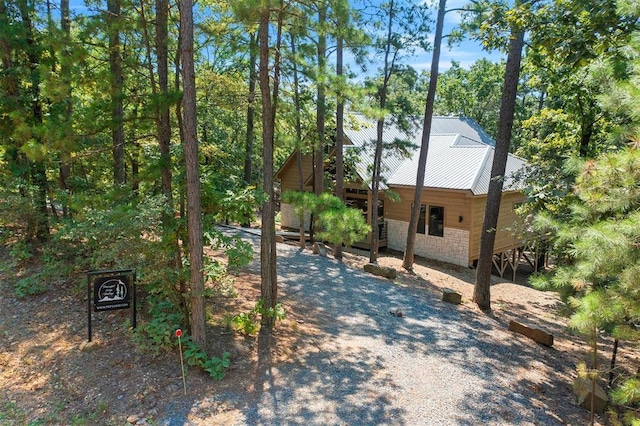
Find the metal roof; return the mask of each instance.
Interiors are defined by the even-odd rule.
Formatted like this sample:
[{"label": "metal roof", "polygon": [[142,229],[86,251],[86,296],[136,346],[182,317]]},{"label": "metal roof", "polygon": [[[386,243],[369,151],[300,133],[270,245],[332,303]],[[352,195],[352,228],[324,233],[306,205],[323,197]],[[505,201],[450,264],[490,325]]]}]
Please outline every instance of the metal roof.
[{"label": "metal roof", "polygon": [[[488,192],[495,142],[475,121],[465,117],[433,117],[426,168],[424,187],[448,189],[468,190],[477,196]],[[417,122],[412,130],[405,132],[392,123],[385,124],[383,136],[385,144],[398,139],[414,144],[415,148],[409,150],[406,156],[394,151],[383,152],[381,176],[385,183],[381,183],[380,189],[395,186],[415,186],[418,164],[419,148],[422,137],[422,124]],[[345,136],[352,145],[344,148],[361,150],[356,168],[363,181],[371,180],[370,170],[375,150],[376,130],[376,122],[359,114],[351,114],[345,129]],[[506,171],[505,190],[518,189],[522,186],[512,178],[513,173],[525,167],[525,161],[509,153]]]}]

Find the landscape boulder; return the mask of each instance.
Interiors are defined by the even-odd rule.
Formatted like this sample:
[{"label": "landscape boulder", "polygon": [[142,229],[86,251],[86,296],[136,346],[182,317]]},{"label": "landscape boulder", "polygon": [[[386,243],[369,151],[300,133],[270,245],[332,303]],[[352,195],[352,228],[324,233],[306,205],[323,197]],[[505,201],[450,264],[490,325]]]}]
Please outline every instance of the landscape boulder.
[{"label": "landscape boulder", "polygon": [[[581,377],[577,377],[573,383],[573,390],[576,395],[578,403],[581,407],[587,410],[591,410],[592,381],[589,379]],[[596,383],[593,404],[594,408],[594,412],[601,414],[604,413],[608,403],[608,396],[602,387]]]},{"label": "landscape boulder", "polygon": [[445,302],[457,305],[461,303],[462,296],[461,293],[455,291],[455,290],[448,288],[444,288],[443,291],[442,300]]},{"label": "landscape boulder", "polygon": [[509,330],[526,336],[535,341],[546,346],[552,346],[554,339],[553,335],[539,329],[526,326],[517,322],[513,320],[510,320],[509,325]]},{"label": "landscape boulder", "polygon": [[397,272],[394,268],[382,266],[374,263],[369,263],[364,266],[364,271],[372,274],[377,276],[381,276],[392,280],[397,278]]},{"label": "landscape boulder", "polygon": [[325,245],[321,242],[315,242],[313,245],[313,253],[325,257],[327,256],[327,249]]},{"label": "landscape boulder", "polygon": [[94,349],[98,346],[98,343],[95,341],[90,341],[92,342],[86,341],[84,341],[80,344],[79,349],[81,351],[90,351]]}]

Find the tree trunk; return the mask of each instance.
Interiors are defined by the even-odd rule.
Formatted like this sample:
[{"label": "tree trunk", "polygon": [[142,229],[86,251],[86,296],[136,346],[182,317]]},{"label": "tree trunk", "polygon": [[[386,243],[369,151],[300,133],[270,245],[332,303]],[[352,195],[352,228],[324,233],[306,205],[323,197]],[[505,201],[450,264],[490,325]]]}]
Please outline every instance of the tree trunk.
[{"label": "tree trunk", "polygon": [[498,127],[498,131],[491,173],[491,177],[486,202],[485,215],[481,234],[480,251],[477,268],[473,300],[482,310],[487,311],[491,310],[490,297],[490,289],[493,254],[496,233],[506,166],[508,156],[515,109],[516,98],[520,69],[522,50],[524,43],[524,31],[520,29],[513,29],[507,58]]},{"label": "tree trunk", "polygon": [[124,137],[123,85],[122,65],[120,35],[118,27],[120,19],[121,9],[121,4],[120,0],[107,0],[107,22],[109,29],[109,62],[111,81],[111,105],[113,172],[114,183],[116,186],[125,184],[125,171],[124,148],[125,144]]},{"label": "tree trunk", "polygon": [[[340,89],[337,93],[336,116],[336,155],[335,159],[336,165],[336,176],[335,193],[338,198],[344,202],[344,160],[343,156],[344,136],[344,95]],[[344,40],[342,35],[338,35],[336,57],[336,73],[339,80],[340,85],[343,74],[343,48]],[[337,244],[334,248],[334,257],[341,262],[343,257],[342,250],[342,244]]]},{"label": "tree trunk", "polygon": [[579,151],[579,156],[584,159],[589,157],[589,152],[590,144],[594,129],[594,123],[593,118],[589,115],[583,115],[582,119],[581,128],[580,142]]},{"label": "tree trunk", "polygon": [[613,384],[614,378],[614,373],[616,365],[616,360],[619,347],[619,340],[618,338],[614,338],[614,342],[613,346],[609,372],[608,379],[608,386],[611,388]]},{"label": "tree trunk", "polygon": [[[269,72],[269,30],[271,1],[266,1],[260,13],[259,40],[260,49],[259,54],[260,59],[259,80],[262,99],[263,121],[262,137],[263,141],[263,189],[268,196],[263,205],[260,260],[261,266],[261,296],[264,303],[265,313],[261,317],[262,332],[270,333],[276,320],[273,316],[266,313],[269,309],[275,307],[277,300],[277,281],[275,227],[275,211],[273,177],[273,160],[274,138],[275,108],[277,93],[278,71],[278,59],[274,59],[274,92],[272,96]],[[280,36],[281,27],[280,16],[278,26],[278,40]]]},{"label": "tree trunk", "polygon": [[162,100],[159,107],[158,116],[158,134],[162,179],[162,191],[171,207],[173,206],[172,197],[172,180],[170,148],[171,144],[170,111],[168,100],[168,15],[169,4],[167,0],[156,0],[156,50],[157,62],[158,84],[159,93]]},{"label": "tree trunk", "polygon": [[414,259],[415,243],[420,212],[422,195],[424,184],[432,120],[433,116],[435,95],[437,86],[439,60],[440,54],[444,19],[446,11],[446,0],[439,0],[439,5],[431,67],[429,84],[426,102],[422,136],[418,162],[418,168],[413,203],[411,209],[411,214],[407,232],[406,246],[403,261],[403,267],[408,270],[413,270]]},{"label": "tree trunk", "polygon": [[[304,192],[304,180],[302,162],[302,132],[300,112],[300,103],[299,80],[298,70],[296,56],[296,48],[294,35],[290,33],[291,43],[291,51],[294,58],[292,62],[293,70],[294,92],[294,107],[296,135],[296,163],[298,175],[298,189],[300,193]],[[299,216],[299,244],[300,248],[305,248],[306,244],[305,238],[304,219],[304,211],[301,209]]]},{"label": "tree trunk", "polygon": [[[64,123],[69,132],[71,132],[72,102],[71,75],[70,52],[71,33],[70,26],[70,9],[69,0],[60,0],[61,20],[61,28],[66,48],[63,49],[60,72],[65,94],[65,100]],[[68,184],[68,180],[71,174],[70,157],[67,151],[59,154],[60,163],[58,177],[58,183],[59,189],[69,196],[70,188]],[[62,205],[64,219],[70,216],[68,201],[65,199]]]},{"label": "tree trunk", "polygon": [[254,105],[255,99],[255,94],[257,75],[256,71],[257,55],[257,37],[255,33],[250,33],[250,43],[249,47],[250,51],[249,72],[249,90],[247,114],[246,144],[245,148],[244,177],[245,185],[250,185],[252,172],[252,162],[254,138],[254,127],[255,109]]},{"label": "tree trunk", "polygon": [[[384,118],[377,120],[377,135],[375,152],[372,185],[372,199],[371,206],[369,206],[371,225],[371,232],[370,263],[377,263],[377,257],[379,246],[378,212],[380,175],[384,122]],[[386,102],[386,88],[384,88],[380,103],[381,109],[384,109],[384,105]]]},{"label": "tree trunk", "polygon": [[[31,18],[27,3],[19,2],[22,21],[27,37],[27,55],[30,78],[30,91],[29,95],[31,102],[32,125],[35,127],[41,127],[43,123],[43,112],[40,88],[40,80],[39,68],[41,56],[40,47],[37,43]],[[40,241],[45,241],[49,236],[49,230],[47,200],[48,182],[46,174],[46,166],[43,159],[29,159],[30,165],[31,182],[35,189],[34,200],[34,205],[36,214],[35,231],[35,237]],[[43,143],[40,139],[36,137],[38,143]]]},{"label": "tree trunk", "polygon": [[204,303],[203,245],[198,150],[194,55],[193,0],[180,0],[180,26],[181,42],[180,49],[182,65],[183,93],[183,127],[185,139],[184,146],[186,170],[187,211],[188,225],[190,270],[191,330],[194,343],[202,348],[206,348],[206,337]]},{"label": "tree trunk", "polygon": [[324,79],[326,78],[326,35],[324,29],[326,22],[326,2],[322,0],[318,7],[318,24],[319,28],[318,33],[317,58],[318,64],[318,74],[316,77],[317,90],[316,107],[316,124],[317,140],[314,151],[314,193],[319,196],[324,190],[324,151],[325,129],[325,106],[326,92]]},{"label": "tree trunk", "polygon": [[130,182],[133,193],[136,197],[139,195],[140,183],[139,170],[140,166],[139,155],[140,146],[136,143],[134,143],[132,148],[131,163],[131,177]]},{"label": "tree trunk", "polygon": [[[377,263],[377,259],[379,240],[378,213],[379,188],[381,171],[380,170],[383,146],[384,118],[377,120],[377,133],[372,178],[372,203],[369,207],[370,213],[371,236],[370,259],[370,263]],[[393,31],[393,25],[395,14],[395,1],[391,0],[389,4],[389,11],[384,59],[383,82],[378,94],[379,110],[384,111],[386,107],[388,84],[394,69],[395,55],[391,54]]]},{"label": "tree trunk", "polygon": [[[324,192],[324,151],[325,129],[325,113],[326,89],[324,80],[326,75],[326,51],[327,47],[326,34],[324,28],[326,21],[327,5],[325,0],[321,0],[318,6],[318,29],[317,58],[318,71],[316,77],[317,92],[316,97],[316,141],[313,152],[313,188],[314,194],[318,196]],[[314,244],[317,222],[316,218],[312,211],[310,219],[310,242]]]},{"label": "tree trunk", "polygon": [[[182,260],[182,253],[179,241],[179,235],[174,229],[175,224],[172,174],[171,143],[168,60],[168,22],[169,4],[167,0],[156,0],[156,49],[158,84],[158,89],[161,99],[157,113],[157,131],[159,144],[162,187],[162,192],[166,199],[166,212],[163,218],[164,237],[171,253],[170,265],[174,271],[181,271],[183,267]],[[186,283],[182,274],[178,274],[178,286],[177,291],[185,317],[189,317],[189,311],[187,301],[184,296],[186,292]]]}]

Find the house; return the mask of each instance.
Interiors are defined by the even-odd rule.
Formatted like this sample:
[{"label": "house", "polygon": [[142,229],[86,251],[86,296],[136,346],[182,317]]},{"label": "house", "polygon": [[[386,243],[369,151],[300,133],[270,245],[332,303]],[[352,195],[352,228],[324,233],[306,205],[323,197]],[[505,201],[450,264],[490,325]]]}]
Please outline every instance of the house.
[{"label": "house", "polygon": [[[463,266],[472,266],[479,257],[480,239],[490,178],[495,142],[475,121],[464,117],[433,117],[415,250],[415,255]],[[391,124],[386,125],[384,131],[385,142],[401,140],[413,143],[414,148],[404,155],[397,152],[383,152],[380,189],[379,214],[380,248],[386,247],[399,251],[404,251],[414,193],[422,131],[421,123],[417,123],[413,130],[406,132]],[[374,142],[376,138],[376,123],[359,114],[351,114],[345,126],[345,157],[355,153],[355,178],[345,184],[345,199],[347,203],[362,210],[370,223],[371,187],[370,166],[373,162]],[[509,230],[518,220],[513,208],[525,198],[513,174],[525,166],[524,160],[509,154],[495,244],[497,259],[509,259],[522,244]],[[281,191],[298,190],[300,179],[295,155],[291,155],[275,176],[281,183]],[[296,229],[300,225],[291,205],[281,204],[281,227]],[[313,183],[312,160],[311,155],[302,157],[302,174],[305,190],[311,191]],[[358,245],[363,248],[370,248],[370,237]],[[304,226],[308,230],[308,218]]]}]

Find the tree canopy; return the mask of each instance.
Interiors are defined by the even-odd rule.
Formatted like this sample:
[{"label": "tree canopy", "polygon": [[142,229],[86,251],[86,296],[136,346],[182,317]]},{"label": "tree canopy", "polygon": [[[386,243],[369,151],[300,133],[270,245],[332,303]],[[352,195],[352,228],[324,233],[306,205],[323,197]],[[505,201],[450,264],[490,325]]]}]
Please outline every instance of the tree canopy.
[{"label": "tree canopy", "polygon": [[[370,178],[377,195],[386,122],[405,127],[422,111],[428,84],[436,77],[420,71],[411,56],[432,49],[430,29],[434,8],[424,3],[401,0],[383,3],[333,1],[297,2],[243,0],[230,4],[211,1],[90,0],[72,10],[69,1],[0,0],[0,241],[9,247],[16,265],[38,255],[47,261],[41,276],[58,274],[62,264],[70,276],[88,270],[117,268],[122,262],[139,271],[139,280],[148,293],[149,316],[163,321],[143,323],[139,335],[164,344],[176,322],[198,328],[206,316],[197,300],[204,294],[198,275],[214,286],[220,279],[206,259],[200,264],[202,244],[223,247],[231,257],[245,251],[239,241],[230,242],[214,232],[216,223],[261,224],[263,228],[263,324],[270,328],[278,313],[274,240],[279,194],[273,175],[295,149],[302,155],[314,155],[316,199],[324,200],[330,208],[307,201],[318,222],[318,236],[341,247],[362,235],[361,217],[327,194],[343,189],[345,159],[332,153],[343,141],[344,114],[362,111],[377,120],[376,156]],[[521,208],[529,226],[547,240],[559,267],[546,283],[576,297],[576,313],[587,312],[589,294],[597,294],[598,305],[605,304],[615,331],[632,331],[637,318],[637,206],[640,65],[638,52],[640,7],[634,1],[558,0],[507,2],[483,0],[461,6],[462,22],[449,36],[453,44],[462,37],[474,39],[485,49],[517,50],[513,40],[522,41],[521,60],[507,70],[507,62],[480,59],[467,67],[457,61],[438,75],[433,113],[471,117],[500,142],[501,154],[511,150],[529,162],[525,174],[527,202]],[[22,280],[15,289],[23,295],[42,289]],[[371,209],[374,230],[377,226],[377,209]],[[497,166],[493,184],[503,178]]]}]

